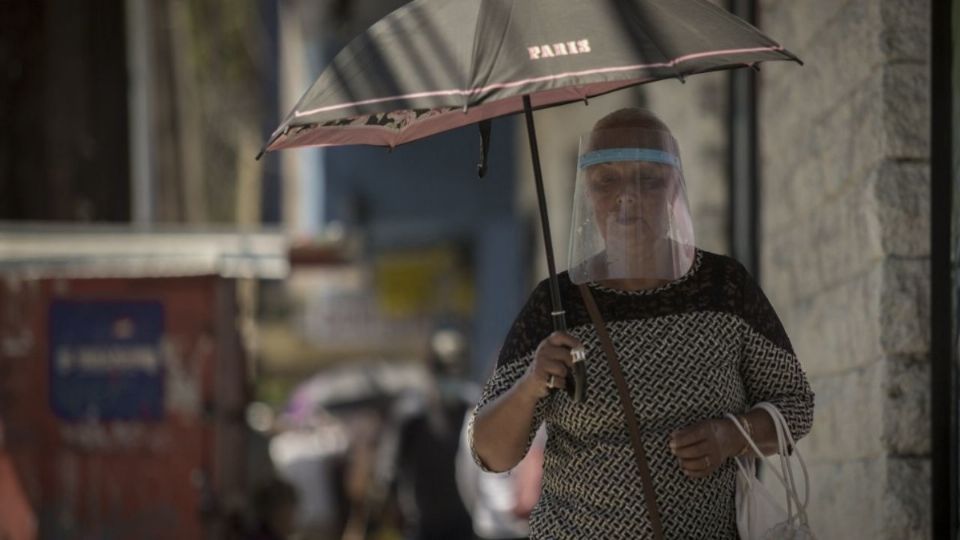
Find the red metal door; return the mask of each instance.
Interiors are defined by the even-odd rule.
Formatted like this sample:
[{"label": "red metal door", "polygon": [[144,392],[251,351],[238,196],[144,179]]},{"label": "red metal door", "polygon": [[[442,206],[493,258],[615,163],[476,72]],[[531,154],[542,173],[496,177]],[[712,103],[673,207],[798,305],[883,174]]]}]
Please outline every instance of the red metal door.
[{"label": "red metal door", "polygon": [[34,506],[44,536],[86,538],[203,538],[212,536],[214,520],[203,519],[217,497],[240,488],[243,456],[241,414],[245,394],[243,357],[237,330],[233,282],[212,276],[151,279],[68,279],[6,282],[0,288],[0,373],[5,381],[0,387],[0,413],[7,426],[7,443]]}]

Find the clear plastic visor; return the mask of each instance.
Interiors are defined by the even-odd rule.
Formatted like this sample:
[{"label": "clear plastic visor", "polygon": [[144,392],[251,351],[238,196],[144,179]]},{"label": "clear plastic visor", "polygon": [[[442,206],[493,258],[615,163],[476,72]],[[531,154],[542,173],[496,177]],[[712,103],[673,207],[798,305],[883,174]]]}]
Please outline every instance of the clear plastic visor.
[{"label": "clear plastic visor", "polygon": [[693,230],[679,153],[674,138],[666,131],[629,128],[595,130],[581,138],[571,224],[569,267],[571,279],[576,283],[631,279],[676,280],[689,270],[695,254]]}]

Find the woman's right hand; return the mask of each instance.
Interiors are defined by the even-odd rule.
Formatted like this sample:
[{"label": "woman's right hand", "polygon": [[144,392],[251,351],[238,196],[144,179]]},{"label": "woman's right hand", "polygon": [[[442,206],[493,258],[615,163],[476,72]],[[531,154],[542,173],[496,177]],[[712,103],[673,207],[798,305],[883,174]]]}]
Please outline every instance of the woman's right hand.
[{"label": "woman's right hand", "polygon": [[519,383],[522,391],[528,397],[539,399],[547,396],[552,389],[565,388],[567,374],[573,367],[572,349],[583,346],[579,341],[567,333],[556,331],[539,343],[533,359]]}]

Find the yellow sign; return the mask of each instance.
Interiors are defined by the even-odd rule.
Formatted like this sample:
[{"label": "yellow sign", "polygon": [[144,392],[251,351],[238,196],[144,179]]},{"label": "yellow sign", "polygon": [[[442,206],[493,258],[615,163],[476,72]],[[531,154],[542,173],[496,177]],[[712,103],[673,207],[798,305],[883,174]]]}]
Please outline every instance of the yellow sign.
[{"label": "yellow sign", "polygon": [[471,316],[474,305],[474,282],[468,261],[462,261],[455,249],[448,247],[431,248],[397,251],[379,256],[375,264],[375,280],[379,305],[385,314],[392,317],[406,317],[447,313]]}]

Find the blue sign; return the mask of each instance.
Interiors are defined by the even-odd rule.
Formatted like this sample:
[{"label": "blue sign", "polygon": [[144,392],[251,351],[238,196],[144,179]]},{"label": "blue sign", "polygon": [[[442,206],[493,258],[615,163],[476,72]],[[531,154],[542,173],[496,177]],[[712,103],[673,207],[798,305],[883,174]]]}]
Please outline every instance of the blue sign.
[{"label": "blue sign", "polygon": [[94,420],[124,420],[153,421],[162,419],[164,408],[164,361],[162,345],[164,330],[164,305],[155,301],[58,301],[51,302],[49,310],[50,370],[50,400],[53,411],[60,418],[69,421]]}]

